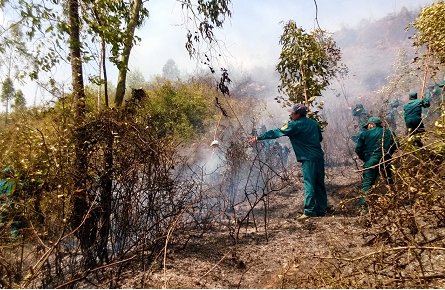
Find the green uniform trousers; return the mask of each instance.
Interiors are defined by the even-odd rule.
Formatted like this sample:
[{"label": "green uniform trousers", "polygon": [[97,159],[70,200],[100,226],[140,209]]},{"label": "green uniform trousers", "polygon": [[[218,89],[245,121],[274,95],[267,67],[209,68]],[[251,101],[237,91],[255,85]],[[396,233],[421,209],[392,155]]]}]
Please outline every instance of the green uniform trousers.
[{"label": "green uniform trousers", "polygon": [[324,163],[324,159],[322,157],[321,159],[311,160],[306,160],[302,161],[302,168],[304,184],[305,191],[304,206],[304,214],[311,216],[324,216],[327,209],[327,198],[324,179],[325,177]]},{"label": "green uniform trousers", "polygon": [[408,133],[408,134],[412,135],[413,134],[425,132],[424,123],[423,125],[422,118],[406,118],[405,121]]},{"label": "green uniform trousers", "polygon": [[[372,187],[376,182],[379,172],[382,172],[382,177],[385,178],[388,184],[393,184],[392,174],[389,162],[385,163],[385,164],[364,170],[363,172],[362,191],[362,196],[359,201],[360,206],[365,206],[365,200],[364,198],[366,194]],[[376,165],[381,161],[377,159],[372,159],[365,163],[367,167],[371,167]]]}]

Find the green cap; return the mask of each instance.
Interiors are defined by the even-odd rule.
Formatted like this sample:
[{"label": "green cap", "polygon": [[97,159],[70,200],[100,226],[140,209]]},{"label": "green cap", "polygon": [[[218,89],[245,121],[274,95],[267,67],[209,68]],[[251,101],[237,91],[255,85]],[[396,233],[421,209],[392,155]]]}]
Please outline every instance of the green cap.
[{"label": "green cap", "polygon": [[409,98],[412,99],[417,99],[417,92],[410,92],[409,94]]},{"label": "green cap", "polygon": [[440,84],[437,86],[442,87],[445,85],[445,80]]},{"label": "green cap", "polygon": [[368,120],[367,124],[363,126],[363,128],[367,128],[368,125],[372,123],[376,124],[380,124],[381,122],[380,118],[376,117],[370,117]]}]

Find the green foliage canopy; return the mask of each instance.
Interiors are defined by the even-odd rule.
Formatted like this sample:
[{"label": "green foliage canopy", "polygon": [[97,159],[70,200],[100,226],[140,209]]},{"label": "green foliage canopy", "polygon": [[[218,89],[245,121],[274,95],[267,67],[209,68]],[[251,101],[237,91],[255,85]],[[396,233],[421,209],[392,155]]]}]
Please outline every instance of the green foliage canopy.
[{"label": "green foliage canopy", "polygon": [[10,101],[14,98],[15,94],[15,91],[13,83],[11,79],[12,78],[7,78],[3,81],[2,86],[2,91],[0,97],[1,101],[7,106],[9,102]]},{"label": "green foliage canopy", "polygon": [[318,103],[316,99],[329,84],[330,80],[335,76],[338,71],[337,63],[340,61],[340,50],[336,48],[335,42],[324,32],[320,30],[315,30],[311,33],[307,33],[293,21],[290,21],[284,25],[284,31],[279,42],[282,46],[282,50],[280,54],[280,60],[276,68],[280,75],[280,79],[281,83],[278,87],[278,91],[283,94],[287,95],[287,99],[281,98],[288,106],[294,103],[305,103],[309,111],[308,116],[318,121],[323,128],[327,123],[322,121],[318,114],[317,110],[311,110],[311,106],[322,110],[322,102]]},{"label": "green foliage canopy", "polygon": [[434,58],[441,63],[445,63],[445,3],[441,1],[423,8],[419,14],[415,22],[409,24],[413,26],[419,31],[411,37],[414,41],[413,45],[419,47],[424,45],[428,45]]},{"label": "green foliage canopy", "polygon": [[22,91],[22,90],[19,89],[15,94],[14,98],[14,102],[13,107],[16,109],[20,109],[25,107],[26,105],[26,100]]},{"label": "green foliage canopy", "polygon": [[[127,29],[128,29],[128,24],[132,18],[132,11],[134,8],[134,1],[92,1],[84,3],[88,9],[83,9],[83,19],[88,25],[88,32],[101,38],[107,43],[111,44],[111,54],[110,61],[114,63],[119,69],[126,65],[121,60],[125,44],[129,36]],[[149,13],[145,7],[141,7],[139,13],[139,17],[135,27],[141,27],[145,19],[148,17]],[[131,40],[135,43],[141,39],[136,37]]]}]

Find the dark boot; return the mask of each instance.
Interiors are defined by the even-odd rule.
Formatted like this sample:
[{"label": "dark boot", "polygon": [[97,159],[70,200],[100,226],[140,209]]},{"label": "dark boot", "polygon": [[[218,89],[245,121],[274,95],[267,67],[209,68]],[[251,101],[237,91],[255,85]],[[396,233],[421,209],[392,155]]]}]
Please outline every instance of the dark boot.
[{"label": "dark boot", "polygon": [[420,138],[417,138],[412,141],[413,146],[419,147],[423,147],[423,143],[422,143]]}]

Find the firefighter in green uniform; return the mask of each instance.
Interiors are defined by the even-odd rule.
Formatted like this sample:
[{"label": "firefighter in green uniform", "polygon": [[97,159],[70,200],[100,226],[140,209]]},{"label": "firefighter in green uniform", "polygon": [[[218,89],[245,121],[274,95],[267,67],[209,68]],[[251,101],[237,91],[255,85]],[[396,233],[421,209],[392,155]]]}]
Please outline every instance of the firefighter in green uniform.
[{"label": "firefighter in green uniform", "polygon": [[[430,84],[424,92],[425,99],[427,97],[428,97],[430,101],[430,107],[435,108],[436,108],[438,104],[437,97],[437,90],[435,90],[435,86],[434,84]],[[437,117],[437,112],[436,110],[436,114],[432,114],[435,113],[431,110],[432,111],[428,111],[428,109],[424,107],[422,111],[423,111],[424,118],[425,118],[428,120],[433,117]]]},{"label": "firefighter in green uniform", "polygon": [[356,143],[358,139],[360,134],[364,131],[363,127],[366,123],[368,118],[367,113],[362,104],[356,104],[356,108],[351,109],[351,114],[356,118],[357,124],[354,124],[354,128],[358,128],[359,131],[355,132],[351,137],[351,140],[355,143]]},{"label": "firefighter in green uniform", "polygon": [[[422,108],[426,108],[430,106],[430,95],[428,94],[422,99],[417,99],[417,92],[410,92],[409,97],[410,101],[404,106],[404,116],[407,129],[407,134],[412,135],[425,132],[424,125],[422,121]],[[413,146],[423,147],[422,143],[419,137],[413,139]]]},{"label": "firefighter in green uniform", "polygon": [[395,134],[388,129],[382,127],[380,119],[377,117],[370,117],[365,127],[367,130],[361,133],[361,134],[356,145],[355,151],[360,159],[365,162],[363,166],[366,170],[363,171],[362,192],[362,196],[359,202],[361,208],[366,211],[366,208],[364,196],[372,187],[375,183],[380,171],[389,184],[393,184],[392,174],[389,162],[384,163],[379,166],[374,166],[380,163],[390,159],[392,155],[398,147],[398,142]]},{"label": "firefighter in green uniform", "polygon": [[389,105],[387,109],[386,120],[387,121],[390,128],[393,132],[395,132],[397,127],[397,108],[399,105],[399,99],[400,95],[398,93],[395,98],[390,100]]},{"label": "firefighter in green uniform", "polygon": [[2,177],[0,181],[0,195],[4,195],[7,197],[2,199],[1,203],[2,209],[0,213],[0,224],[6,224],[11,223],[11,228],[10,232],[12,237],[18,237],[18,232],[21,228],[21,224],[20,220],[16,216],[16,214],[13,209],[14,199],[14,193],[16,189],[18,179],[15,177],[15,173],[13,169],[7,166],[0,174]]},{"label": "firefighter in green uniform", "polygon": [[441,94],[443,85],[441,84],[438,85],[434,84],[430,84],[425,92],[425,97],[428,96],[430,97],[430,104],[433,109],[429,112],[428,116],[433,118],[435,119],[441,116],[441,111],[440,106],[442,101],[441,98]]},{"label": "firefighter in green uniform", "polygon": [[321,147],[322,136],[319,124],[314,120],[306,118],[306,107],[302,104],[297,104],[287,111],[291,113],[290,118],[291,120],[281,128],[278,128],[267,131],[260,135],[249,140],[249,144],[253,144],[260,140],[275,139],[286,135],[290,140],[292,146],[296,155],[297,161],[301,162],[302,166],[304,185],[305,189],[304,202],[304,214],[299,217],[299,219],[305,219],[316,216],[324,216],[327,208],[327,198],[324,179],[325,179],[324,162],[324,153]]},{"label": "firefighter in green uniform", "polygon": [[440,101],[441,92],[442,90],[443,84],[435,85],[437,84],[432,84],[428,85],[428,90],[425,90],[425,96],[429,96],[430,97],[430,101],[433,102],[433,101],[438,102]]}]

